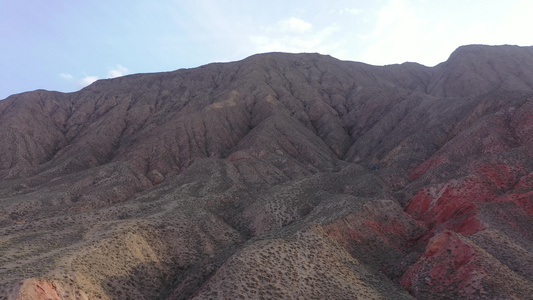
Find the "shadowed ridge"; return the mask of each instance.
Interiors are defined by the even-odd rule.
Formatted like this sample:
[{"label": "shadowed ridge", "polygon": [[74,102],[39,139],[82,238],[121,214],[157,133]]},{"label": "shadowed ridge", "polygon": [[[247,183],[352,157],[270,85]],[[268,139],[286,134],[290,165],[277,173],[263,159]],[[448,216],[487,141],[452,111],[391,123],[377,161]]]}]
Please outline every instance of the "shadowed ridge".
[{"label": "shadowed ridge", "polygon": [[0,154],[0,178],[25,176],[32,175],[36,166],[47,161],[61,148],[67,143],[64,135],[66,122],[71,112],[71,104],[68,94],[39,90],[31,92],[14,95],[0,102],[0,141]]}]

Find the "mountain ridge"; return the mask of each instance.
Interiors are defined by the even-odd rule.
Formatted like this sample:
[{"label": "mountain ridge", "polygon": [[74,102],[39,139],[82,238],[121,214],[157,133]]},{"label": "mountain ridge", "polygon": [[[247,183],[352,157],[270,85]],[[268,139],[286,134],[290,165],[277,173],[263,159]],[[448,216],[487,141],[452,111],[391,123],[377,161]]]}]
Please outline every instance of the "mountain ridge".
[{"label": "mountain ridge", "polygon": [[[381,85],[386,87],[392,85],[391,80],[396,84],[400,81],[398,78],[388,79],[381,80],[383,76],[378,72],[383,67],[373,67],[369,65],[365,65],[358,63],[350,63],[357,65],[362,66],[362,70],[357,70],[357,75],[350,74],[352,81],[356,82],[353,88],[356,88],[356,85],[372,86],[372,84],[367,84],[368,78],[363,78],[359,81],[358,79],[361,75],[362,72],[367,72],[366,68],[378,70],[377,75],[371,75],[380,79],[375,85]],[[157,73],[145,75],[151,77],[159,77],[167,75],[172,75],[174,78],[182,76],[181,73],[187,74],[191,73],[200,73],[201,69],[210,68],[216,68],[223,65],[221,64],[214,64],[200,67],[198,70],[194,69],[178,70],[179,71],[157,74]],[[84,89],[79,93],[85,93],[92,90],[96,88],[100,85],[104,85],[108,83],[114,85],[115,81],[119,83],[122,81],[137,78],[143,78],[143,76],[135,75],[131,75],[123,78],[115,79],[110,79],[96,82],[95,84],[90,87]],[[248,65],[250,64],[254,64],[254,60],[264,58],[266,59],[272,56],[291,57],[297,58],[299,56],[292,54],[272,53],[274,54],[270,54],[255,56],[253,56],[240,62],[232,63],[233,64],[244,64],[246,69],[246,62],[251,61]],[[420,91],[429,89],[427,88],[433,84],[427,83],[424,85],[421,84],[419,79],[418,82],[407,84],[399,87],[405,88],[411,86],[410,90]],[[304,54],[304,56],[309,57],[321,58],[322,59],[327,59],[327,57],[316,55]],[[222,74],[217,76],[232,77],[226,74]],[[313,59],[307,59],[308,63],[313,62]],[[409,81],[414,82],[412,78],[408,78]],[[216,82],[213,83],[216,89],[217,84]],[[484,90],[483,93],[489,92],[488,90]],[[76,105],[73,103],[69,104],[69,106]],[[394,69],[399,66],[393,66]],[[201,75],[192,75],[195,76],[200,76],[201,79]],[[479,92],[475,94],[480,94],[483,92]],[[452,53],[451,57],[455,56]],[[131,84],[136,85],[135,82]],[[292,63],[296,63],[294,60]],[[380,75],[382,77],[376,77]],[[362,83],[356,83],[360,81]],[[328,90],[325,87],[324,90]],[[70,95],[76,95],[75,93]]]}]

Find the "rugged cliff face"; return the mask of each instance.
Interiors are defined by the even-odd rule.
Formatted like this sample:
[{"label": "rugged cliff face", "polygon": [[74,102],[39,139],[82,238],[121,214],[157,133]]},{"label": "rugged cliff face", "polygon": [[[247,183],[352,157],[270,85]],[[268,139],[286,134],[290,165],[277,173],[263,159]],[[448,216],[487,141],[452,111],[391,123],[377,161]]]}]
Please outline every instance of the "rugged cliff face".
[{"label": "rugged cliff face", "polygon": [[166,73],[140,74],[99,81],[74,94],[38,91],[11,96],[0,103],[0,299],[257,299],[261,298],[344,299],[529,299],[533,293],[533,47],[508,46],[465,46],[456,50],[447,61],[431,68],[413,63],[378,67],[315,54],[262,53],[240,61]]}]

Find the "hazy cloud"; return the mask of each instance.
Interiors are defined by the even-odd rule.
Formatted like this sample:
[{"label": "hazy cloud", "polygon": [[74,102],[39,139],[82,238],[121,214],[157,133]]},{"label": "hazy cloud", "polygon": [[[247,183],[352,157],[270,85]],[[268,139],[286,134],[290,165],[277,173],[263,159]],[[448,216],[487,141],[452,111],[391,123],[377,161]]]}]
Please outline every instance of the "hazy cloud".
[{"label": "hazy cloud", "polygon": [[66,80],[73,83],[78,87],[76,88],[87,86],[99,79],[99,77],[97,76],[85,76],[84,78],[77,80],[72,74],[66,73],[60,73],[60,77],[61,77]]},{"label": "hazy cloud", "polygon": [[[366,42],[367,46],[361,60],[368,63],[375,64],[401,63],[408,60],[422,62],[417,60],[418,57],[423,57],[424,52],[428,50],[420,45],[427,45],[430,38],[425,33],[426,20],[408,0],[391,0],[378,11],[376,16],[377,23],[373,31],[366,35],[361,35],[362,40]],[[391,52],[390,49],[396,49]]]},{"label": "hazy cloud", "polygon": [[77,82],[83,87],[87,86],[98,80],[100,78],[97,76],[87,76]]},{"label": "hazy cloud", "polygon": [[123,76],[129,74],[129,69],[119,64],[115,67],[117,68],[110,69],[108,72],[108,77],[110,78],[114,78]]},{"label": "hazy cloud", "polygon": [[60,73],[60,77],[61,77],[66,80],[73,83],[78,87],[76,88],[88,86],[100,78],[97,76],[90,76],[86,75],[81,79],[77,79],[72,75],[68,73]]},{"label": "hazy cloud", "polygon": [[312,24],[309,23],[305,21],[295,17],[291,17],[291,18],[279,21],[277,24],[277,26],[281,32],[285,32],[295,34],[303,34],[309,32],[312,28]]},{"label": "hazy cloud", "polygon": [[531,44],[531,35],[523,34],[523,28],[530,28],[533,23],[533,19],[529,17],[533,5],[532,1],[516,1],[517,4],[504,7],[480,1],[462,2],[457,0],[444,2],[421,0],[389,0],[383,2],[380,6],[372,9],[372,14],[367,13],[367,9],[363,14],[371,19],[372,28],[358,33],[359,43],[357,44],[363,51],[358,60],[373,64],[382,64],[401,63],[407,61],[415,61],[429,66],[433,66],[447,59],[451,52],[461,45],[470,44],[515,44],[526,45]]},{"label": "hazy cloud", "polygon": [[[84,77],[80,79],[75,78],[72,74],[68,73],[59,73],[60,77],[75,84],[78,88],[82,87],[82,88],[87,86],[100,79],[100,77],[95,75],[90,75],[84,74]],[[108,68],[107,78],[114,78],[122,76],[129,74],[129,69],[119,64],[118,64],[113,68]]]},{"label": "hazy cloud", "polygon": [[61,73],[60,75],[63,79],[71,81],[69,80],[73,80],[73,75],[66,73]]},{"label": "hazy cloud", "polygon": [[270,52],[274,51],[289,52],[311,52],[330,53],[339,47],[339,43],[330,41],[333,33],[340,29],[335,25],[331,25],[317,30],[311,23],[295,17],[291,17],[277,22],[273,26],[262,28],[260,34],[249,36],[249,41],[255,48],[254,52]]},{"label": "hazy cloud", "polygon": [[363,11],[362,9],[350,8],[344,8],[340,10],[339,9],[339,14],[347,14],[356,15],[360,15]]}]

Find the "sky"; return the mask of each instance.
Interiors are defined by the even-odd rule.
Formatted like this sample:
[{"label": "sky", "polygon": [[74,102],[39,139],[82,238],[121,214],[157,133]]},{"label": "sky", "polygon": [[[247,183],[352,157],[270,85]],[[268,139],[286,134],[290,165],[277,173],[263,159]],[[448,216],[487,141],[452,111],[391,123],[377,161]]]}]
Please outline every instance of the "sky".
[{"label": "sky", "polygon": [[69,92],[77,91],[98,79],[112,78],[135,73],[159,72],[196,67],[213,62],[224,62],[240,60],[257,53],[278,51],[285,52],[314,52],[330,55],[339,59],[364,62],[375,65],[402,63],[408,61],[433,66],[446,60],[457,47],[468,44],[484,44],[491,45],[510,44],[524,46],[533,46],[533,34],[529,33],[533,25],[533,0],[488,1],[484,0],[305,0],[271,0],[267,1],[245,0],[96,0],[88,1],[66,0],[0,0],[0,100],[16,93],[41,89]]}]

